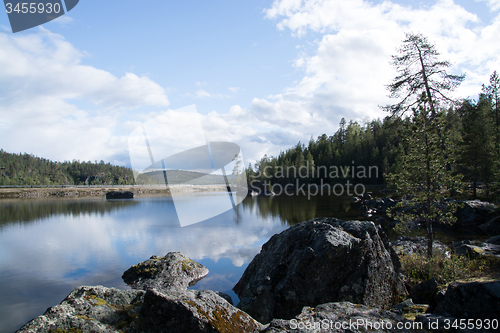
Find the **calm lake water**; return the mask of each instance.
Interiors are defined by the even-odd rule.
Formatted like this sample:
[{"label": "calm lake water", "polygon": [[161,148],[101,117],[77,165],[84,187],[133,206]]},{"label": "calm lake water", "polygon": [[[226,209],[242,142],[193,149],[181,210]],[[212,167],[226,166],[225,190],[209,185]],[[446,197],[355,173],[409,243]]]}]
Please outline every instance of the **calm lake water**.
[{"label": "calm lake water", "polygon": [[[248,197],[236,208],[205,221],[184,227],[180,226],[172,199],[164,197],[148,197],[112,201],[101,198],[61,199],[32,199],[0,200],[0,333],[13,332],[29,320],[43,313],[49,307],[58,304],[75,288],[82,285],[98,285],[128,289],[121,276],[130,266],[147,259],[152,255],[162,256],[171,251],[179,251],[210,269],[209,275],[197,284],[193,289],[208,289],[226,292],[237,302],[237,296],[230,290],[238,281],[247,265],[270,237],[294,224],[316,217],[331,216],[347,219],[359,218],[359,212],[350,210],[349,197],[319,196],[309,198],[300,196],[283,197]],[[213,209],[213,197],[227,193],[196,194],[186,200],[196,199],[196,210]]]}]

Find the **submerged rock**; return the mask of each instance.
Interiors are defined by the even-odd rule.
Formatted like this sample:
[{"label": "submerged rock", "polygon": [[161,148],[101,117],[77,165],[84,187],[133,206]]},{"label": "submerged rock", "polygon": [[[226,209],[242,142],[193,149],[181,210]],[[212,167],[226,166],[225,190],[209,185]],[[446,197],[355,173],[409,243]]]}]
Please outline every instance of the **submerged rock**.
[{"label": "submerged rock", "polygon": [[123,280],[133,288],[136,289],[148,290],[154,288],[166,290],[182,291],[194,285],[208,274],[208,269],[202,265],[190,259],[180,252],[171,252],[163,257],[153,256],[149,259],[131,267],[122,275]]},{"label": "submerged rock", "polygon": [[121,192],[119,191],[111,191],[106,193],[106,199],[131,199],[135,196],[134,195],[132,192],[128,191]]},{"label": "submerged rock", "polygon": [[313,308],[309,307],[304,307],[301,313],[291,320],[275,319],[268,325],[257,331],[259,332],[272,333],[292,332],[296,333],[323,332],[347,333],[370,332],[427,332],[424,330],[411,330],[407,328],[412,326],[412,322],[395,313],[348,302],[334,302],[319,305]]},{"label": "submerged rock", "polygon": [[50,308],[42,315],[30,321],[16,332],[21,333],[36,332],[41,333],[60,332],[107,332],[135,332],[136,328],[135,324],[135,320],[138,316],[142,306],[145,292],[141,290],[121,290],[113,288],[108,288],[100,286],[82,286],[74,290],[58,305]]},{"label": "submerged rock", "polygon": [[400,302],[407,294],[401,275],[399,261],[381,228],[376,226],[372,222],[344,221],[332,218],[319,218],[298,224],[274,236],[263,246],[261,251],[248,266],[239,282],[233,289],[242,301],[237,306],[262,323],[268,323],[274,318],[291,319],[301,311],[303,306],[314,306],[328,302],[347,301],[386,309]]}]

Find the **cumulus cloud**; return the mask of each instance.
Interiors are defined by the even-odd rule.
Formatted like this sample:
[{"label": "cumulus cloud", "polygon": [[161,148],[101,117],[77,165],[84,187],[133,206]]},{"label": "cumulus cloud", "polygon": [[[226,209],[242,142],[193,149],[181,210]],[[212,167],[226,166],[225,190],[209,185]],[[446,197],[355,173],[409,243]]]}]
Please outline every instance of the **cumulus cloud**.
[{"label": "cumulus cloud", "polygon": [[[123,150],[127,138],[116,135],[116,128],[120,127],[119,118],[121,112],[145,106],[167,106],[169,102],[163,88],[145,76],[140,77],[132,73],[126,73],[121,77],[117,77],[110,73],[81,63],[86,54],[75,48],[60,35],[42,29],[41,33],[17,36],[0,33],[0,109],[0,139],[4,150],[14,152],[27,152],[58,160],[73,159],[105,159]],[[81,101],[95,105],[92,110],[84,110],[77,106]]]},{"label": "cumulus cloud", "polygon": [[[492,72],[500,67],[500,33],[500,20],[496,19],[489,25],[482,24],[476,14],[469,12],[451,0],[434,1],[430,6],[413,7],[388,1],[377,4],[361,0],[338,1],[324,0],[277,0],[264,11],[265,18],[275,20],[277,29],[290,31],[300,44],[312,32],[321,36],[315,43],[315,51],[306,54],[301,47],[293,66],[304,72],[302,78],[298,83],[288,87],[280,94],[266,98],[254,98],[248,110],[258,121],[268,124],[275,124],[286,130],[290,137],[299,135],[304,143],[311,135],[331,134],[336,130],[341,117],[360,121],[387,116],[378,107],[392,102],[387,97],[385,86],[391,82],[396,73],[390,64],[390,56],[396,53],[404,37],[404,32],[419,32],[427,36],[437,47],[443,58],[452,62],[451,73],[467,73],[466,80],[455,93],[455,97],[465,97],[477,94]],[[259,134],[252,138],[268,138],[279,146],[278,142],[286,142],[280,139]],[[489,1],[492,9],[498,1]],[[269,152],[276,154],[277,150]]]}]

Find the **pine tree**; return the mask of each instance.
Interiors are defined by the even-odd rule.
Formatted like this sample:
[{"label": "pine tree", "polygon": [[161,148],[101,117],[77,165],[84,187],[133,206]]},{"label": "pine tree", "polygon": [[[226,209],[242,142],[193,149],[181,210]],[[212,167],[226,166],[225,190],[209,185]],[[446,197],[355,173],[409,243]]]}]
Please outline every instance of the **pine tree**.
[{"label": "pine tree", "polygon": [[396,188],[403,198],[395,207],[389,210],[389,215],[398,221],[396,231],[405,232],[412,223],[422,222],[426,224],[428,245],[427,252],[429,257],[432,257],[433,231],[433,225],[438,222],[452,224],[456,219],[453,215],[458,206],[455,202],[445,200],[450,189],[459,187],[461,177],[453,174],[445,165],[454,162],[452,157],[444,158],[440,148],[442,139],[451,147],[446,131],[441,131],[442,137],[438,137],[438,129],[444,129],[443,113],[437,114],[435,120],[431,121],[430,112],[425,105],[414,111],[409,131],[413,134],[405,137],[405,143],[407,147],[407,153],[402,155],[398,172],[387,174],[386,178],[389,184]]}]

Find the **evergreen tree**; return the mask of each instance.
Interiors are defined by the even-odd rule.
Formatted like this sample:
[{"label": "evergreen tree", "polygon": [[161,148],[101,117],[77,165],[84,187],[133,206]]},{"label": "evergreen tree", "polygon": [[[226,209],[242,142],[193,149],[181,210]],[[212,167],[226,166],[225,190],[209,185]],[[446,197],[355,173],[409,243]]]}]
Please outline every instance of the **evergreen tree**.
[{"label": "evergreen tree", "polygon": [[402,46],[399,50],[399,54],[392,56],[392,63],[399,74],[394,78],[393,83],[387,86],[390,93],[389,97],[399,99],[398,103],[384,107],[382,108],[394,115],[402,116],[406,112],[414,108],[419,106],[421,96],[426,95],[430,111],[430,117],[433,118],[438,111],[438,105],[443,106],[450,103],[455,104],[454,100],[446,95],[449,92],[454,90],[465,78],[465,74],[459,75],[454,75],[446,73],[446,68],[451,66],[451,62],[438,60],[439,54],[434,45],[430,44],[426,37],[420,34],[407,33]]},{"label": "evergreen tree", "polygon": [[389,215],[398,221],[397,230],[404,233],[412,223],[424,222],[426,224],[428,245],[427,252],[429,257],[432,257],[433,231],[433,225],[438,222],[447,223],[453,223],[456,219],[453,215],[458,206],[453,202],[445,202],[449,190],[458,187],[460,182],[460,176],[453,175],[451,171],[447,169],[446,164],[454,162],[452,157],[444,158],[440,148],[441,140],[444,140],[449,147],[451,146],[445,131],[441,131],[442,137],[437,136],[438,130],[444,128],[443,117],[443,113],[439,114],[435,121],[430,120],[430,110],[426,109],[425,105],[414,111],[409,130],[412,134],[405,137],[405,143],[407,147],[407,152],[401,158],[398,172],[386,175],[387,181],[402,195],[404,200],[400,202],[393,208],[389,210]]},{"label": "evergreen tree", "polygon": [[477,198],[477,185],[478,181],[483,181],[487,183],[491,180],[495,171],[494,165],[495,153],[495,144],[494,123],[487,121],[491,108],[488,99],[485,95],[481,94],[478,102],[476,103],[468,100],[464,101],[459,110],[462,120],[463,133],[459,151],[459,162],[461,170],[465,175],[466,179],[472,182],[473,199]]}]

